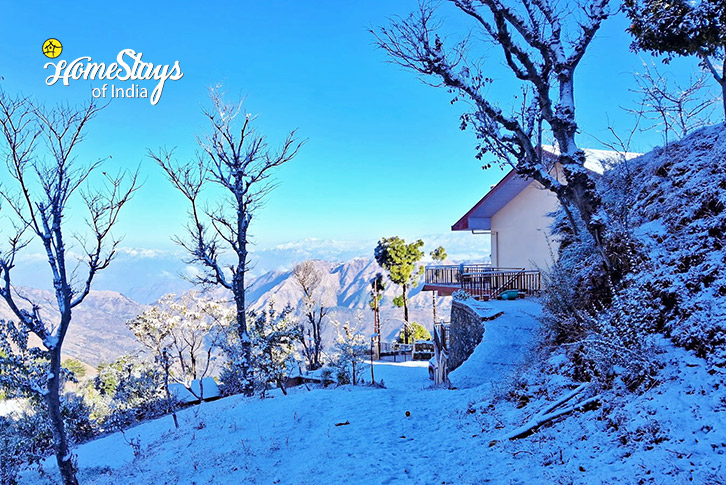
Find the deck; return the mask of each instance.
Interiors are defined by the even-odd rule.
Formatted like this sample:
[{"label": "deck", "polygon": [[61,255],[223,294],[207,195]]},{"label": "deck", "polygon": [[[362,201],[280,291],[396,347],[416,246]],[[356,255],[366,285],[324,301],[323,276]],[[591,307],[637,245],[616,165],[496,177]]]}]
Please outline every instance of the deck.
[{"label": "deck", "polygon": [[425,267],[425,283],[421,291],[436,291],[443,296],[450,296],[455,290],[463,290],[475,297],[481,299],[495,298],[505,290],[516,290],[528,294],[538,294],[541,290],[541,276],[539,271],[522,268],[512,268],[494,267],[482,264],[463,265],[431,265]]}]

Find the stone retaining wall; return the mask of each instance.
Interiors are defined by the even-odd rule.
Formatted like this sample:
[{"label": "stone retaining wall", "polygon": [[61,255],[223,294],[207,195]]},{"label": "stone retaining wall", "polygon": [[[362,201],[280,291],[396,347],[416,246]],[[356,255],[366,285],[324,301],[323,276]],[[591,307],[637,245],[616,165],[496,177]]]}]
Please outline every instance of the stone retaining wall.
[{"label": "stone retaining wall", "polygon": [[476,347],[482,340],[484,332],[484,318],[466,304],[459,301],[453,301],[451,310],[449,346],[450,345],[448,364],[449,372],[460,366],[472,353]]}]

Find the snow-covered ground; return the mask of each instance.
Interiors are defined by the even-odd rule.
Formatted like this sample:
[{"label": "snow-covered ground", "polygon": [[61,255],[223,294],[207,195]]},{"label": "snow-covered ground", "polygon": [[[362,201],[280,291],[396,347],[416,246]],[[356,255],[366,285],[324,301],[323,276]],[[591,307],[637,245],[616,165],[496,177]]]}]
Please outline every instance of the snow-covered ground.
[{"label": "snow-covered ground", "polygon": [[495,300],[484,302],[479,302],[470,299],[467,304],[484,317],[488,318],[501,313],[501,315],[484,323],[485,329],[481,343],[464,363],[450,374],[450,380],[453,386],[460,388],[493,385],[511,380],[511,374],[532,355],[538,340],[539,322],[537,318],[541,313],[541,306],[531,299],[510,301]]},{"label": "snow-covered ground", "polygon": [[[615,390],[603,394],[599,408],[570,415],[521,440],[494,442],[506,432],[526,422],[530,416],[567,391],[570,381],[558,375],[568,365],[561,355],[520,370],[514,382],[452,390],[432,387],[425,362],[381,363],[374,365],[375,380],[383,380],[386,387],[348,386],[314,390],[294,389],[287,397],[276,394],[266,400],[236,396],[190,408],[180,413],[181,429],[175,431],[170,416],[155,420],[126,431],[125,436],[114,434],[78,447],[81,484],[190,484],[227,483],[291,484],[352,483],[379,484],[580,483],[690,483],[723,483],[726,478],[726,393],[722,375],[708,373],[705,362],[663,341],[661,383],[639,396]],[[489,371],[489,361],[475,358],[458,373],[469,378]],[[48,483],[33,471],[25,474],[23,483]],[[138,439],[140,447],[136,458],[128,441]],[[475,353],[485,355],[486,338]],[[52,462],[45,469],[55,478]]]},{"label": "snow-covered ground", "polygon": [[0,417],[23,412],[26,407],[21,399],[8,399],[0,401]]}]

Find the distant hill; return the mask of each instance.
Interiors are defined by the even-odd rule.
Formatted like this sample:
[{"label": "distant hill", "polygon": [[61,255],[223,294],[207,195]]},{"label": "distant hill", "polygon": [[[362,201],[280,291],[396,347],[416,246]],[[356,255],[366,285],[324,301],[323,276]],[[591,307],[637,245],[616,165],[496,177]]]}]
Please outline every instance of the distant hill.
[{"label": "distant hill", "polygon": [[[96,291],[92,290],[81,305],[74,309],[72,323],[69,328],[63,350],[66,357],[73,357],[92,365],[97,365],[102,362],[108,362],[125,353],[141,349],[124,322],[142,312],[146,307],[118,293],[110,291]],[[59,316],[52,291],[22,287],[18,289],[20,293],[41,306],[41,315],[50,322],[58,321]],[[0,300],[0,319],[15,320],[4,301]],[[16,300],[21,307],[26,306],[21,299]]]},{"label": "distant hill", "polygon": [[[76,358],[92,365],[111,361],[121,355],[141,348],[124,323],[149,307],[114,291],[91,291],[85,301],[73,311],[73,320],[64,347],[64,356]],[[385,273],[373,259],[355,258],[345,262],[314,261],[321,273],[322,279],[317,295],[330,310],[328,320],[356,322],[361,315],[361,330],[368,334],[373,334],[373,312],[368,308],[370,282],[378,272]],[[289,304],[295,308],[302,308],[303,294],[291,271],[271,271],[251,280],[248,290],[249,308],[258,310],[264,308],[271,299],[275,302],[275,307],[279,309]],[[394,340],[402,324],[403,309],[394,307],[391,300],[401,291],[389,282],[381,304],[381,310],[384,340]],[[421,285],[410,291],[410,318],[431,329],[432,325],[431,294],[420,292]],[[53,293],[47,290],[20,287],[21,293],[42,306],[44,317],[52,322],[58,319]],[[228,301],[231,305],[231,295],[226,289],[216,288],[209,292],[213,298]],[[439,316],[448,319],[450,298],[438,298]],[[13,319],[9,309],[4,303],[0,301],[0,319]],[[328,324],[324,337],[329,344],[334,340],[335,330],[332,324]],[[186,287],[172,288],[178,292]],[[147,287],[154,287],[152,280]]]},{"label": "distant hill", "polygon": [[[319,300],[331,309],[330,319],[345,321],[355,321],[359,313],[362,317],[362,323],[367,333],[373,333],[373,314],[368,305],[370,281],[379,273],[387,274],[373,259],[355,258],[343,263],[314,261],[323,276],[322,281],[317,291]],[[299,309],[303,302],[303,294],[291,271],[270,272],[254,280],[247,291],[251,309],[261,309],[270,299],[274,300],[276,308],[280,308],[288,304]],[[402,325],[403,309],[394,307],[392,300],[401,291],[398,287],[388,282],[381,305],[382,325],[384,339],[390,339]],[[410,290],[409,306],[410,320],[419,322],[431,330],[433,322],[431,292],[421,292],[421,285]],[[438,301],[439,315],[447,319],[450,308],[450,298],[440,297]],[[329,328],[328,338],[331,338],[333,329]]]},{"label": "distant hill", "polygon": [[[98,274],[94,282],[94,288],[114,291],[140,303],[151,304],[167,293],[181,293],[193,287],[184,277],[195,275],[197,268],[186,263],[189,256],[179,246],[168,249],[120,247],[111,266]],[[250,258],[251,267],[249,276],[250,282],[256,277],[263,278],[290,270],[296,263],[307,260],[327,261],[342,264],[358,258],[371,258],[378,240],[358,241],[327,240],[311,238],[297,241],[292,241],[266,247],[254,246]],[[448,232],[443,234],[435,234],[420,236],[425,243],[424,251],[427,255],[433,249],[441,245],[445,247],[450,258],[458,262],[471,261],[488,262],[489,246],[488,236],[459,232]],[[41,247],[32,246],[20,254],[14,274],[14,281],[17,285],[35,288],[51,289],[51,277],[45,255]]]}]

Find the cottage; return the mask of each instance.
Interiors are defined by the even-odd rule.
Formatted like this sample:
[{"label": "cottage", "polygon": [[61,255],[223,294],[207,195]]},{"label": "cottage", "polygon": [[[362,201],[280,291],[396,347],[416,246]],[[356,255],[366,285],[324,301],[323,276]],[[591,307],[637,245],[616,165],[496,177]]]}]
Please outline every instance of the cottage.
[{"label": "cottage", "polygon": [[[539,183],[518,174],[513,168],[452,226],[452,231],[470,231],[475,234],[482,234],[490,236],[490,263],[453,266],[434,265],[426,267],[426,282],[423,291],[436,291],[446,296],[459,287],[476,296],[493,296],[506,289],[517,289],[525,291],[538,291],[540,287],[539,270],[549,267],[555,260],[559,242],[551,233],[552,213],[560,206],[557,197]],[[585,167],[594,173],[601,174],[610,166],[622,157],[615,152],[601,150],[585,149],[586,158]],[[550,173],[562,181],[561,166],[556,162],[557,148],[550,146],[543,146],[543,155],[551,161]],[[626,160],[639,154],[626,154]]]}]

